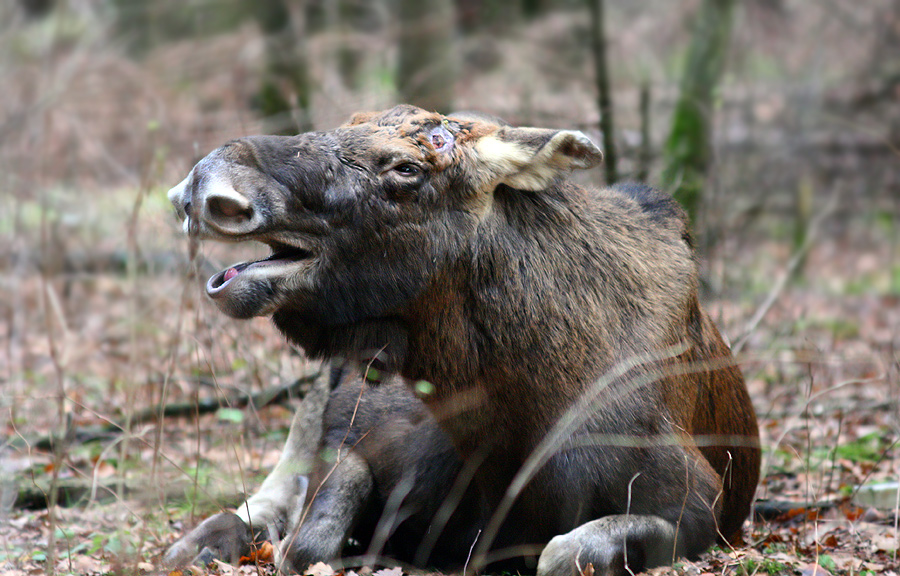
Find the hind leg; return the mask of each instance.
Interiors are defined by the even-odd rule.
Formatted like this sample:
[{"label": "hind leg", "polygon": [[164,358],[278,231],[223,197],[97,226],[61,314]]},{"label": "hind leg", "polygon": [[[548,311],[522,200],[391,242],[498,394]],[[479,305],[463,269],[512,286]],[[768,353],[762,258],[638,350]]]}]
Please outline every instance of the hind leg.
[{"label": "hind leg", "polygon": [[638,573],[650,568],[671,564],[673,560],[684,554],[684,546],[677,536],[675,525],[661,517],[646,515],[612,515],[586,523],[568,533],[554,537],[546,546],[539,559],[537,571],[538,576],[575,576],[590,563],[595,574],[606,576],[624,576]]},{"label": "hind leg", "polygon": [[[541,553],[538,565],[538,576],[573,576],[590,562],[597,576],[622,576],[669,564],[679,557],[695,557],[715,543],[718,533],[722,488],[721,479],[695,447],[689,444],[644,448],[639,463],[644,469],[617,475],[605,475],[600,490],[612,496],[620,513],[604,516],[582,524],[569,532],[552,538]],[[629,449],[621,449],[620,454],[633,456]]]}]

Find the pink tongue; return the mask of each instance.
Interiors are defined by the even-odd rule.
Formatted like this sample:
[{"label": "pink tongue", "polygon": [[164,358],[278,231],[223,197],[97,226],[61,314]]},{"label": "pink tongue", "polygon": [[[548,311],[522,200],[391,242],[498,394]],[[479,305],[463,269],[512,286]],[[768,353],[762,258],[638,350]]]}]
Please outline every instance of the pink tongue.
[{"label": "pink tongue", "polygon": [[239,271],[232,267],[225,271],[224,278],[223,277],[224,282],[227,282],[233,278],[238,275]]}]

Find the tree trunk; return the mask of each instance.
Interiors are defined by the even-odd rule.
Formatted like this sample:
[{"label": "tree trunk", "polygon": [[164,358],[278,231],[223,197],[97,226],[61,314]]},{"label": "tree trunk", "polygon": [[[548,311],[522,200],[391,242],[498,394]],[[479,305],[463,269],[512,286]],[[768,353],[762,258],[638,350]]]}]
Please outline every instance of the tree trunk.
[{"label": "tree trunk", "polygon": [[617,165],[612,103],[610,93],[606,49],[604,0],[587,0],[590,9],[591,19],[592,42],[595,68],[595,77],[598,93],[598,106],[600,114],[600,126],[603,136],[604,150],[603,150],[607,184],[613,184],[618,180]]},{"label": "tree trunk", "polygon": [[255,0],[253,4],[254,14],[265,36],[267,65],[257,97],[258,108],[265,120],[265,132],[277,134],[292,134],[309,131],[312,127],[310,116],[310,99],[311,87],[308,76],[308,68],[305,58],[303,25],[305,9],[302,2],[297,2],[294,14],[284,0]]},{"label": "tree trunk", "polygon": [[337,52],[337,66],[345,87],[355,92],[362,91],[365,85],[366,61],[366,54],[370,49],[366,44],[364,34],[370,34],[382,32],[382,24],[379,14],[379,2],[372,0],[336,0],[336,24],[339,41]]},{"label": "tree trunk", "polygon": [[465,34],[470,34],[478,32],[486,32],[492,34],[503,35],[514,29],[521,19],[522,13],[518,6],[510,5],[509,0],[456,0],[455,2],[460,31]]},{"label": "tree trunk", "polygon": [[398,94],[404,102],[432,111],[447,113],[452,110],[457,67],[455,56],[456,17],[454,3],[449,0],[399,0],[400,28],[397,81]]},{"label": "tree trunk", "polygon": [[637,181],[646,183],[648,179],[652,157],[651,126],[650,109],[651,97],[649,80],[645,79],[640,84],[639,106],[641,141],[638,157],[636,176]]},{"label": "tree trunk", "polygon": [[722,74],[730,40],[735,0],[703,0],[694,21],[693,37],[688,51],[680,88],[680,95],[674,111],[670,135],[665,147],[665,163],[662,178],[663,182],[687,211],[692,221],[696,220],[711,157],[711,141],[714,92]]}]

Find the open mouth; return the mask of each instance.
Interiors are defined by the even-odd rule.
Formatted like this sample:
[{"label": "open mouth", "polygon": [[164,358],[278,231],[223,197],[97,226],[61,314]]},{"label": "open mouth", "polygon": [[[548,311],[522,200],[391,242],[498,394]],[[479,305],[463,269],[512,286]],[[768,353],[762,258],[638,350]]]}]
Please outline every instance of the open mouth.
[{"label": "open mouth", "polygon": [[313,255],[310,251],[288,245],[272,245],[273,254],[262,260],[239,263],[221,271],[209,278],[206,288],[209,295],[214,297],[222,294],[235,278],[247,273],[253,271],[256,278],[266,278],[268,272],[276,273],[279,267],[302,261],[311,259]]}]

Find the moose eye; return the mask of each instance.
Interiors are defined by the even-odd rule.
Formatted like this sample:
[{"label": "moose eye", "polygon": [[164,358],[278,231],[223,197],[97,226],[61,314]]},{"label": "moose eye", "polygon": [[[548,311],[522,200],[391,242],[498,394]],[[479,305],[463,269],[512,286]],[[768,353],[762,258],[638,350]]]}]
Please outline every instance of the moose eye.
[{"label": "moose eye", "polygon": [[405,177],[413,177],[417,176],[421,173],[421,169],[417,166],[412,164],[402,164],[392,168],[395,172]]}]

